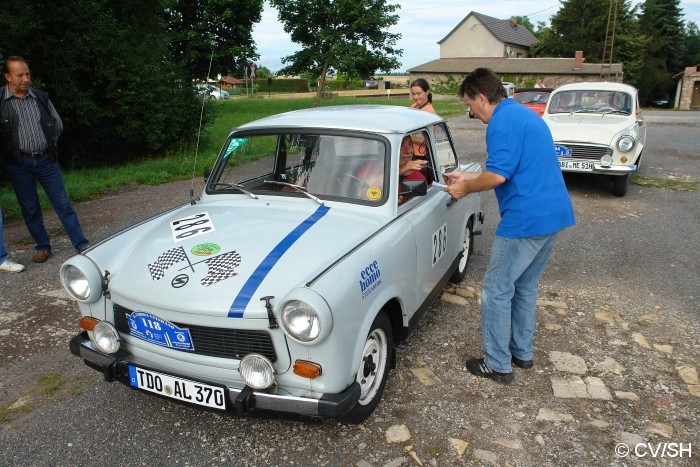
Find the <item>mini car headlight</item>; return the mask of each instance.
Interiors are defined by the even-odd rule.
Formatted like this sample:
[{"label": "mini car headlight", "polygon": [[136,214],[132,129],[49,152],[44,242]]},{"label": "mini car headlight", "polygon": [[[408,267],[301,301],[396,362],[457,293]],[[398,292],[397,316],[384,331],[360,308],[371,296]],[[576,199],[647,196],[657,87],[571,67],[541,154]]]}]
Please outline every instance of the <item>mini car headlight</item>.
[{"label": "mini car headlight", "polygon": [[308,343],[316,339],[321,332],[321,325],[319,317],[314,308],[306,302],[299,300],[291,300],[284,305],[282,312],[282,322],[285,330],[295,339],[299,341]]},{"label": "mini car headlight", "polygon": [[71,258],[62,265],[59,273],[62,284],[70,296],[75,300],[86,303],[92,303],[98,300],[102,294],[102,276],[94,263],[84,255],[79,255]]},{"label": "mini car headlight", "polygon": [[618,149],[623,152],[627,152],[631,151],[634,147],[635,145],[635,141],[633,137],[628,135],[624,135],[626,136],[623,136],[618,140],[617,145]]},{"label": "mini car headlight", "polygon": [[95,327],[93,331],[92,338],[93,342],[101,352],[108,354],[113,354],[120,350],[121,339],[119,334],[115,327],[108,322],[104,321],[100,321]]},{"label": "mini car headlight", "polygon": [[249,354],[242,358],[238,370],[242,378],[247,385],[254,389],[266,389],[275,383],[274,375],[275,371],[271,362],[263,356],[258,354]]},{"label": "mini car headlight", "polygon": [[613,159],[611,155],[605,154],[607,155],[602,156],[600,162],[602,166],[607,167],[611,166],[612,164]]}]

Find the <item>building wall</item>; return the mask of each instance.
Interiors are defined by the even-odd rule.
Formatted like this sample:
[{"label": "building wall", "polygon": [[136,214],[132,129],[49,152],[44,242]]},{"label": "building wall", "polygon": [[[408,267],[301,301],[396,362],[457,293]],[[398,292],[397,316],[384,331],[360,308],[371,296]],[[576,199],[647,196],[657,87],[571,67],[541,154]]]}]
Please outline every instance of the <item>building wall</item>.
[{"label": "building wall", "polygon": [[680,94],[678,104],[678,110],[700,110],[700,68],[694,66],[692,67],[687,67],[685,70],[680,83]]},{"label": "building wall", "polygon": [[470,16],[467,20],[458,27],[445,41],[440,44],[440,58],[486,57],[504,57],[504,45],[494,37],[474,16]]}]

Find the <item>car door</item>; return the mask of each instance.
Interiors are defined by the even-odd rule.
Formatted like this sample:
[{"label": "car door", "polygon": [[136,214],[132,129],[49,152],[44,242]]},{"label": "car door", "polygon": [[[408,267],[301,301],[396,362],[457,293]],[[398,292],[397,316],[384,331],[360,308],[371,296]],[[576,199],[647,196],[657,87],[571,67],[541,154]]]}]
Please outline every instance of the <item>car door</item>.
[{"label": "car door", "polygon": [[[432,136],[424,132],[428,162],[427,177],[429,183],[427,194],[423,197],[412,198],[399,208],[406,211],[404,216],[410,223],[414,231],[417,246],[416,279],[416,288],[417,300],[419,304],[434,290],[453,262],[457,254],[457,244],[461,249],[464,226],[460,224],[463,215],[460,203],[453,200],[444,190],[445,186],[442,182],[442,175],[447,164],[453,168],[456,164],[456,158],[444,126],[439,126]],[[441,158],[445,159],[442,164],[436,160],[436,147],[441,153]],[[433,144],[435,132],[441,138],[438,145]],[[451,150],[451,162],[446,164],[448,155]],[[448,150],[444,144],[445,140],[451,146]]]}]

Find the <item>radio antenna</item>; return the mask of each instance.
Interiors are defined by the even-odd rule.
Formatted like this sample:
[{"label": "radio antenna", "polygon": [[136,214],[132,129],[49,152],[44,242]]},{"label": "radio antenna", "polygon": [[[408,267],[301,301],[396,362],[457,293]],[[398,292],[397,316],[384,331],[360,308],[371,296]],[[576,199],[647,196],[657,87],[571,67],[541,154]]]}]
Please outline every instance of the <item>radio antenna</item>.
[{"label": "radio antenna", "polygon": [[[199,127],[198,131],[197,138],[193,168],[192,178],[190,192],[190,201],[191,205],[195,205],[196,201],[194,197],[194,184],[195,176],[199,145],[201,136],[203,117],[204,106],[205,104],[206,95],[207,94],[203,93],[202,98],[202,103],[200,113]],[[213,59],[214,48],[212,46],[212,50],[210,59],[209,68],[207,74],[207,80],[210,76]]]}]

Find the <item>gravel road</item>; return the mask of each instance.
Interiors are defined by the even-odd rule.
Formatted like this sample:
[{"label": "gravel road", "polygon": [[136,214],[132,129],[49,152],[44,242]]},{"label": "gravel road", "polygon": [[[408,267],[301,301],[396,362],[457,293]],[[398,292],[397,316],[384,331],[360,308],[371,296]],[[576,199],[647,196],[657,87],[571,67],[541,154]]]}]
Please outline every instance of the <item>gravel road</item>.
[{"label": "gravel road", "polygon": [[[13,258],[29,265],[25,273],[0,275],[0,465],[322,465],[327,466],[480,465],[700,465],[700,362],[700,253],[700,193],[631,185],[626,198],[613,197],[605,177],[565,176],[576,213],[577,226],[564,232],[542,280],[536,337],[536,368],[516,371],[516,381],[508,387],[476,379],[462,370],[465,358],[481,351],[478,295],[498,217],[493,193],[483,193],[486,222],[466,278],[458,287],[448,286],[413,334],[398,350],[398,362],[377,411],[363,425],[355,426],[329,421],[318,423],[260,413],[246,418],[204,412],[132,391],[122,385],[105,383],[100,376],[69,354],[67,342],[77,332],[78,309],[67,300],[58,281],[58,268],[73,252],[53,213],[45,213],[56,255],[44,265],[29,264],[33,248],[21,221],[11,221],[4,230]],[[640,175],[656,179],[673,178],[700,182],[700,112],[645,112],[650,131]],[[76,206],[89,238],[96,241],[148,216],[189,200],[190,181],[151,187],[137,186],[104,194],[101,199]],[[449,121],[461,161],[484,161],[484,127],[478,120],[459,117]],[[195,180],[195,193],[201,191],[202,180]]]}]

